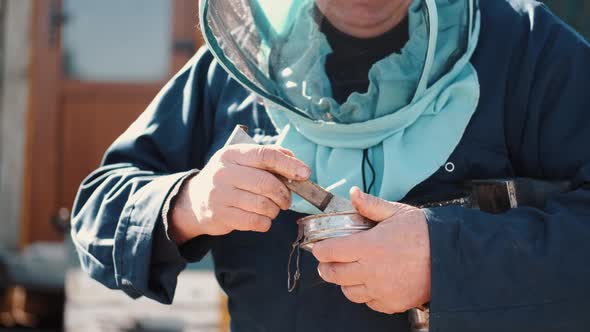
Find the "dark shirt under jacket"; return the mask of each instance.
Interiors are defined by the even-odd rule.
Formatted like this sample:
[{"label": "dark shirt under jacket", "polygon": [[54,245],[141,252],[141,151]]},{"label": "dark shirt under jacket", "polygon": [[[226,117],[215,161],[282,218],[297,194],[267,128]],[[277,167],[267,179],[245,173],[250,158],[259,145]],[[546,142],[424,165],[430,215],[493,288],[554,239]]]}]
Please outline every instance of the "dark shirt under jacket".
[{"label": "dark shirt under jacket", "polygon": [[[482,28],[478,48],[472,59],[481,87],[479,106],[450,160],[456,167],[452,173],[442,168],[408,194],[407,199],[441,199],[456,191],[462,180],[520,176],[547,179],[570,179],[578,189],[552,197],[543,209],[520,207],[500,216],[457,207],[427,209],[432,259],[431,332],[492,331],[584,331],[590,326],[590,187],[590,45],[542,6],[527,0],[481,0]],[[73,211],[72,233],[84,270],[108,287],[121,289],[132,297],[145,296],[167,303],[172,302],[177,276],[188,260],[198,261],[208,249],[212,251],[217,279],[228,295],[233,332],[407,331],[407,315],[385,315],[346,300],[339,287],[323,282],[316,273],[317,261],[307,253],[302,253],[302,278],[294,294],[286,291],[286,264],[292,240],[296,237],[296,212],[282,212],[267,234],[236,232],[197,243],[183,256],[165,234],[163,211],[178,183],[204,164],[223,145],[236,123],[246,124],[257,134],[257,139],[270,138],[276,133],[262,107],[236,82],[229,78],[207,51],[203,50],[168,84],[136,122],[107,151],[102,166],[82,182]]]},{"label": "dark shirt under jacket", "polygon": [[368,73],[373,64],[393,53],[399,53],[409,38],[409,22],[407,17],[391,30],[381,35],[371,38],[357,38],[337,30],[328,20],[323,18],[316,6],[316,20],[329,43],[333,51],[326,57],[326,73],[332,85],[333,98],[340,104],[344,103],[350,94],[354,92],[366,93],[369,85]]}]

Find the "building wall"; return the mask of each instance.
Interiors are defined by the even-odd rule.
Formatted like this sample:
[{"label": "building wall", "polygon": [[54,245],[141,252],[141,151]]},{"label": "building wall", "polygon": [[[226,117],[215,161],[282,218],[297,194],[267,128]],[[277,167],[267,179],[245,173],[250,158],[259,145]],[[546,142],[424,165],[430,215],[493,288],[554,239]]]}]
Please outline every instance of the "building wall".
[{"label": "building wall", "polygon": [[31,9],[32,0],[0,0],[1,11],[0,26],[0,40],[1,44],[0,71],[0,231],[0,246],[14,248],[18,247],[20,216],[24,168],[26,117],[28,97],[28,69],[30,38]]}]

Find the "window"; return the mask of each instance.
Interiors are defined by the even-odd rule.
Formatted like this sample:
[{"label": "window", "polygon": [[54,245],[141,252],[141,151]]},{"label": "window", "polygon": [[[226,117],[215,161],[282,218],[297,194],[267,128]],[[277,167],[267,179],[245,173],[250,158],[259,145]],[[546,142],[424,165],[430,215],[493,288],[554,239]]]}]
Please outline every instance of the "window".
[{"label": "window", "polygon": [[65,23],[62,30],[63,68],[67,77],[78,80],[100,82],[150,82],[163,80],[168,76],[171,62],[172,32],[172,0],[64,0]]}]

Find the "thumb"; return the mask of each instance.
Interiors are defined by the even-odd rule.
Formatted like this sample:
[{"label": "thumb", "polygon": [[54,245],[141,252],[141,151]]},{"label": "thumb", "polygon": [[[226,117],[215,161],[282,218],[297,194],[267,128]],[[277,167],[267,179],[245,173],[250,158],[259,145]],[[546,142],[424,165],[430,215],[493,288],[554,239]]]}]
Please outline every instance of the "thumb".
[{"label": "thumb", "polygon": [[350,193],[351,201],[354,208],[363,216],[371,220],[378,222],[385,220],[394,215],[398,209],[395,203],[392,203],[368,194],[362,192],[357,186],[351,188]]}]

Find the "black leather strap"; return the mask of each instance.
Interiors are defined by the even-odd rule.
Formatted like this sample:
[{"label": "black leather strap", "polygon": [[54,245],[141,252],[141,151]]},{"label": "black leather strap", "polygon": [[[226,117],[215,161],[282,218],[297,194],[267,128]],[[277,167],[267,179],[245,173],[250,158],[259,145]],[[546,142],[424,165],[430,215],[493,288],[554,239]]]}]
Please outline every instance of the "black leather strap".
[{"label": "black leather strap", "polygon": [[512,208],[520,206],[529,206],[538,208],[542,208],[550,197],[557,194],[573,190],[573,184],[569,181],[546,181],[528,178],[515,178],[513,179],[505,179],[473,180],[466,183],[465,188],[465,195],[445,201],[433,202],[418,205],[422,208],[428,208],[449,206],[454,205],[472,208],[476,208],[489,213],[502,213]]}]

